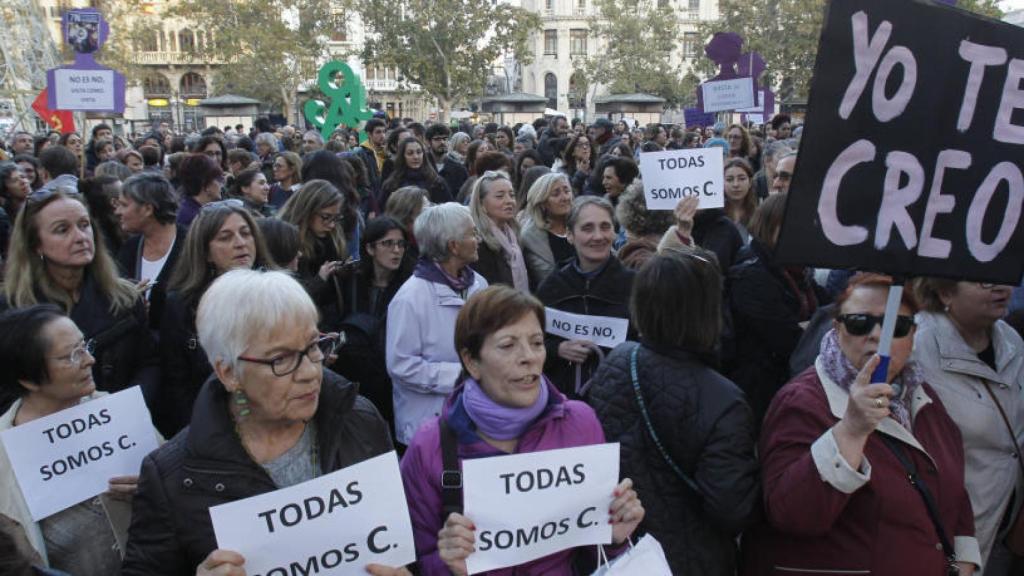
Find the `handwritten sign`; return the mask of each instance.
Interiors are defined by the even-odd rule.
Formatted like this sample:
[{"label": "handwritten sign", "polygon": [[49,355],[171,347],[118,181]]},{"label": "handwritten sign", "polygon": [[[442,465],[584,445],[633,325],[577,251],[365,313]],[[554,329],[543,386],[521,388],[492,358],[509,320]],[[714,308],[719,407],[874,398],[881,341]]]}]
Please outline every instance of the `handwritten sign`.
[{"label": "handwritten sign", "polygon": [[754,107],[756,105],[753,78],[747,77],[742,77],[726,80],[720,80],[707,82],[701,85],[703,100],[703,109],[705,113],[710,113],[724,111],[730,111]]},{"label": "handwritten sign", "polygon": [[271,576],[297,574],[316,574],[320,576],[365,576],[365,565],[372,563],[401,567],[416,560],[413,534],[396,455],[390,452],[327,475],[288,488],[209,508],[218,548],[239,551],[246,559],[245,569],[248,574]]},{"label": "handwritten sign", "polygon": [[720,208],[724,206],[724,163],[722,151],[716,148],[677,150],[644,153],[640,155],[640,169],[644,187],[646,203],[649,210],[673,210],[681,199],[691,196],[700,196],[700,209],[711,208]]},{"label": "handwritten sign", "polygon": [[545,308],[546,325],[546,332],[571,340],[588,340],[602,347],[612,348],[626,341],[629,325],[629,319],[611,317],[579,315],[551,308]]},{"label": "handwritten sign", "polygon": [[908,276],[929,275],[1017,285],[1024,270],[1024,229],[1020,226],[1024,196],[1024,175],[1019,164],[1024,147],[1024,29],[978,16],[952,7],[925,2],[893,2],[889,0],[832,0],[822,33],[805,130],[776,255],[777,262],[832,268],[858,268]]},{"label": "handwritten sign", "polygon": [[465,514],[477,526],[475,550],[467,559],[467,567],[470,574],[516,565],[576,546],[612,543],[612,527],[608,522],[608,513],[619,472],[619,444],[614,443],[506,456],[463,460],[463,489]]},{"label": "handwritten sign", "polygon": [[137,475],[143,458],[159,445],[140,388],[136,386],[117,393],[104,396],[6,430],[0,436],[33,519],[38,521],[108,490],[108,479],[116,476]]}]

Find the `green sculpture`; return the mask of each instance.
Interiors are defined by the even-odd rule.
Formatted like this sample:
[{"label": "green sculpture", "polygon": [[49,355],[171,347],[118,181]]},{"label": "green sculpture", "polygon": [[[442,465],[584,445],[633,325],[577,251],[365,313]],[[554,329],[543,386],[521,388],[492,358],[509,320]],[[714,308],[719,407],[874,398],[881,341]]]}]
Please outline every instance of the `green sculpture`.
[{"label": "green sculpture", "polygon": [[[329,140],[334,130],[341,124],[353,128],[358,126],[360,122],[372,118],[372,112],[365,107],[365,89],[360,79],[345,62],[331,61],[319,69],[318,76],[318,83],[322,92],[331,99],[329,106],[318,100],[308,100],[304,106],[304,113],[307,120],[320,130],[324,140]],[[343,80],[340,84],[336,82],[336,76],[341,71]],[[360,132],[360,141],[365,141],[366,135]]]}]

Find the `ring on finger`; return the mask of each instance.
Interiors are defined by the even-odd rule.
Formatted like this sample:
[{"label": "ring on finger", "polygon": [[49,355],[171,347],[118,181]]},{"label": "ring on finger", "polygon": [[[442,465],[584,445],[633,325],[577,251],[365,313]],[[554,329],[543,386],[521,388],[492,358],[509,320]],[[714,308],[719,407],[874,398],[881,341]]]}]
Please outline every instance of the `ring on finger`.
[{"label": "ring on finger", "polygon": [[884,404],[882,397],[876,397],[875,400],[875,405],[877,408],[881,408],[885,405]]}]

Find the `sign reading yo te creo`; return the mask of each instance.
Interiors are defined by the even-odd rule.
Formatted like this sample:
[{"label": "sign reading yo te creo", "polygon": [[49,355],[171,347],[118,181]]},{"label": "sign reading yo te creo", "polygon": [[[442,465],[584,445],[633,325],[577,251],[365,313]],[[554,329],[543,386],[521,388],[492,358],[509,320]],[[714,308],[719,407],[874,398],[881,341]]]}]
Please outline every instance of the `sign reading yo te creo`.
[{"label": "sign reading yo te creo", "polygon": [[1024,146],[1024,29],[923,0],[832,0],[818,52],[805,129],[776,254],[779,263],[836,268],[856,268],[909,276],[928,275],[1018,285],[1024,266],[1024,229],[1020,226],[1024,196],[1024,178],[1020,163]]},{"label": "sign reading yo te creo", "polygon": [[122,113],[125,107],[125,79],[123,75],[96,62],[93,55],[104,43],[109,33],[109,26],[100,13],[94,9],[79,9],[66,12],[62,20],[65,42],[75,51],[75,61],[71,66],[51,69],[47,73],[48,107],[53,110],[109,112]]}]

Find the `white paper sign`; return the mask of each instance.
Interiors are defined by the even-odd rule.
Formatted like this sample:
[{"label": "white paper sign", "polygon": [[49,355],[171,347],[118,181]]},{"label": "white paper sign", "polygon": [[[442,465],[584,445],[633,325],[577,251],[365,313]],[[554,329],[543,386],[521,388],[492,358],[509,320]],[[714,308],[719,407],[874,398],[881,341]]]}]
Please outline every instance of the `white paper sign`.
[{"label": "white paper sign", "polygon": [[619,443],[613,443],[505,456],[463,460],[463,489],[465,514],[475,525],[475,551],[467,559],[467,567],[470,574],[521,564],[566,549],[578,546],[611,543],[612,533],[608,512],[618,480],[619,466]]},{"label": "white paper sign", "polygon": [[366,575],[365,566],[372,563],[400,567],[415,561],[415,548],[411,524],[396,454],[389,452],[341,470],[291,487],[210,508],[210,513],[218,547],[238,552],[246,558],[246,574],[270,576],[300,573],[327,576]]},{"label": "white paper sign", "polygon": [[645,194],[646,203],[649,210],[673,210],[681,199],[691,196],[700,196],[699,209],[724,207],[724,193],[723,156],[721,148],[712,148],[685,150],[672,150],[644,153],[640,155],[640,168]]},{"label": "white paper sign", "polygon": [[626,341],[629,325],[629,319],[612,317],[579,315],[550,308],[545,308],[546,322],[546,332],[555,335],[572,340],[588,340],[602,347],[612,348]]},{"label": "white paper sign", "polygon": [[712,113],[722,111],[732,111],[745,108],[750,108],[756,106],[753,84],[753,78],[746,77],[732,79],[707,82],[701,85],[702,90],[704,113]]},{"label": "white paper sign", "polygon": [[84,110],[88,111],[103,110],[115,110],[115,74],[113,70],[95,70],[62,68],[56,70],[54,78],[56,87],[55,95],[56,99],[56,110]]},{"label": "white paper sign", "polygon": [[747,120],[755,125],[760,125],[766,123],[765,116],[762,114],[747,114]]},{"label": "white paper sign", "polygon": [[158,447],[157,436],[139,387],[135,386],[114,394],[104,396],[6,430],[0,436],[33,519],[37,521],[106,491],[109,479],[116,476],[138,475],[143,457]]},{"label": "white paper sign", "polygon": [[753,114],[763,114],[764,110],[765,102],[765,92],[761,89],[758,93],[758,99],[757,103],[753,106],[748,108],[738,109],[734,111],[738,113]]}]

